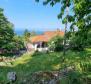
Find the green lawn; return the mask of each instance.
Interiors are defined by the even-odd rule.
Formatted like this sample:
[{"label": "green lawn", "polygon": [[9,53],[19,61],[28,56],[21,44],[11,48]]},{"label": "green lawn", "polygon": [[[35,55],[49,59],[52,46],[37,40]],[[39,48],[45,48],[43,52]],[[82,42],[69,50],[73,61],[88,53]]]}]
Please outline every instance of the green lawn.
[{"label": "green lawn", "polygon": [[15,71],[17,74],[17,82],[14,84],[21,84],[21,81],[25,79],[26,79],[26,80],[31,78],[31,73],[39,71],[47,71],[58,70],[67,66],[71,66],[71,65],[73,66],[74,65],[77,71],[79,71],[81,73],[85,74],[85,75],[90,77],[91,75],[91,71],[90,73],[91,67],[91,49],[86,49],[86,50],[81,52],[77,52],[67,51],[67,55],[65,56],[66,58],[64,62],[63,63],[62,56],[63,58],[63,54],[62,52],[58,52],[44,53],[34,53],[32,54],[26,53],[22,56],[16,59],[14,63],[13,61],[11,66],[8,66],[10,65],[0,67],[0,84],[5,84],[7,81],[7,73],[11,71]]}]

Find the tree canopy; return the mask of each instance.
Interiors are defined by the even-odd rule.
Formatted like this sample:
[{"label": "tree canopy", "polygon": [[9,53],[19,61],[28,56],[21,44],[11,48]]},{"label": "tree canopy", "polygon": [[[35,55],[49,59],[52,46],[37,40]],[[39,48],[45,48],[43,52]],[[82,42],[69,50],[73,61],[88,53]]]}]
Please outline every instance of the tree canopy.
[{"label": "tree canopy", "polygon": [[[65,18],[63,18],[63,16],[65,13],[66,6],[67,7],[71,8],[70,9],[69,11],[70,12],[71,9],[73,13],[74,14],[71,14],[69,12],[68,20],[70,22],[72,22],[71,28],[73,29],[75,24],[79,29],[84,29],[85,28],[90,29],[91,27],[91,0],[44,0],[43,3],[45,5],[49,4],[48,3],[52,6],[53,6],[58,3],[60,3],[60,12],[58,16],[59,19],[61,19],[65,20]],[[38,2],[41,0],[36,0]]]},{"label": "tree canopy", "polygon": [[3,9],[0,8],[0,48],[7,48],[7,47],[10,42],[12,42],[13,36],[14,36],[13,25],[11,22],[9,22],[3,13]]},{"label": "tree canopy", "polygon": [[29,41],[31,33],[26,29],[25,28],[24,35],[24,40],[27,42],[31,41],[30,40]]},{"label": "tree canopy", "polygon": [[[44,5],[51,4],[49,5],[53,6],[58,3],[60,4],[60,13],[58,15],[58,19],[62,19],[63,24],[67,23],[67,21],[72,24],[70,26],[71,35],[68,36],[76,36],[74,37],[73,37],[78,44],[76,45],[80,44],[79,45],[83,46],[87,45],[85,46],[89,45],[87,44],[88,42],[91,43],[87,40],[89,40],[88,36],[89,38],[88,34],[91,35],[87,32],[91,31],[91,0],[44,0],[43,3]],[[42,0],[36,0],[38,2]],[[69,13],[68,12],[67,8],[68,9],[69,7]],[[75,33],[74,34],[75,35],[71,34],[71,33]],[[75,32],[74,31],[74,30],[78,30]],[[64,14],[68,13],[67,15]],[[79,44],[78,42],[79,39]]]},{"label": "tree canopy", "polygon": [[8,20],[5,16],[3,12],[3,9],[0,8],[0,49],[1,49],[5,52],[3,53],[4,52],[0,53],[1,54],[14,53],[14,51],[17,52],[15,51],[19,52],[19,50],[24,48],[24,43],[21,37],[18,36],[14,33],[13,24],[9,21]]}]

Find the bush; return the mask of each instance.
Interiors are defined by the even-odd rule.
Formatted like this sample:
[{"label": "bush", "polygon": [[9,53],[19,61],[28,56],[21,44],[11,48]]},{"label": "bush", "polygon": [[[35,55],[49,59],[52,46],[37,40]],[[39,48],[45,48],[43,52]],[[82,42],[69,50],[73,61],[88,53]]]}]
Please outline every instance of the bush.
[{"label": "bush", "polygon": [[0,54],[6,56],[10,55],[11,56],[16,55],[14,54],[19,54],[21,49],[22,50],[25,48],[23,40],[22,41],[21,37],[15,35],[13,38],[12,42],[10,42],[3,46],[3,48],[1,48],[2,52]]},{"label": "bush", "polygon": [[48,45],[50,50],[55,51],[59,51],[63,50],[63,38],[58,35],[54,37],[49,41]]},{"label": "bush", "polygon": [[72,50],[76,50],[80,51],[84,49],[84,45],[82,40],[80,36],[75,37],[77,36],[75,36],[71,38],[70,43],[70,47]]},{"label": "bush", "polygon": [[87,46],[91,47],[91,31],[89,31],[87,37]]},{"label": "bush", "polygon": [[83,48],[90,47],[91,47],[91,31],[87,32],[89,33],[82,34],[84,33],[77,31],[79,32],[74,32],[76,33],[72,35],[70,39],[70,47],[72,50],[76,50],[81,51],[85,49]]}]

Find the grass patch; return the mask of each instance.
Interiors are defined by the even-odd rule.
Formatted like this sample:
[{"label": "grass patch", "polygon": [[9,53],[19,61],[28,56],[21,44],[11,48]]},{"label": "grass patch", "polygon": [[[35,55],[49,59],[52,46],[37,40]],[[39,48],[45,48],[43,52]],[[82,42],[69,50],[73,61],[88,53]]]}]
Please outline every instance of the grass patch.
[{"label": "grass patch", "polygon": [[58,70],[66,66],[71,66],[71,65],[73,66],[74,65],[77,70],[82,73],[84,73],[85,76],[89,76],[90,78],[91,74],[90,72],[91,70],[91,53],[90,49],[88,50],[87,48],[86,50],[81,52],[77,52],[67,51],[66,58],[64,62],[62,60],[63,54],[62,52],[58,52],[44,53],[34,53],[32,54],[26,53],[22,56],[16,59],[15,62],[12,63],[12,66],[8,66],[8,64],[5,68],[5,66],[0,67],[0,82],[1,84],[5,84],[7,81],[7,73],[11,71],[15,71],[17,74],[17,78],[18,76],[17,82],[14,84],[21,84],[21,81],[25,79],[30,79],[31,77],[31,73],[39,71],[49,71]]}]

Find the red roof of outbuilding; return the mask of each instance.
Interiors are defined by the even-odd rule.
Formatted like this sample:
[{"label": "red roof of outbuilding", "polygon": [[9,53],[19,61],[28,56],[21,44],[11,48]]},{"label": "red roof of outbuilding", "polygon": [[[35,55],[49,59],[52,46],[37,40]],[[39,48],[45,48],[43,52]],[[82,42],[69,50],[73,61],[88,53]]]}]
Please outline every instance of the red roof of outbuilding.
[{"label": "red roof of outbuilding", "polygon": [[55,31],[47,31],[43,33],[45,34],[33,36],[31,39],[32,44],[33,43],[40,42],[47,42],[52,38],[57,35],[64,36],[64,32],[59,30]]}]

